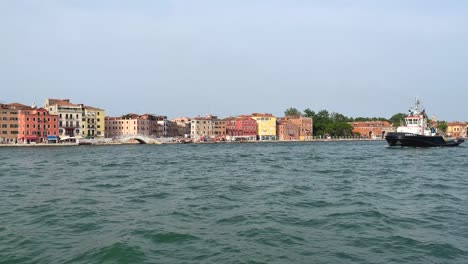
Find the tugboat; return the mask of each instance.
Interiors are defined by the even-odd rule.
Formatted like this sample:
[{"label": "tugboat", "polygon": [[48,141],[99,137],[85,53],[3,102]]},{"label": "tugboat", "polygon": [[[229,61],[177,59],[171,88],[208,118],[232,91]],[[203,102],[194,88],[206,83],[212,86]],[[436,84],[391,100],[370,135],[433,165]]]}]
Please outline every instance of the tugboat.
[{"label": "tugboat", "polygon": [[454,147],[459,145],[465,140],[461,138],[453,139],[448,139],[441,135],[437,134],[435,128],[430,128],[428,124],[428,118],[424,110],[420,111],[420,102],[417,98],[416,101],[415,106],[409,110],[409,114],[405,119],[405,126],[400,126],[397,128],[397,132],[390,132],[386,134],[385,138],[389,145],[390,146],[399,146],[403,147],[407,146],[412,147]]}]

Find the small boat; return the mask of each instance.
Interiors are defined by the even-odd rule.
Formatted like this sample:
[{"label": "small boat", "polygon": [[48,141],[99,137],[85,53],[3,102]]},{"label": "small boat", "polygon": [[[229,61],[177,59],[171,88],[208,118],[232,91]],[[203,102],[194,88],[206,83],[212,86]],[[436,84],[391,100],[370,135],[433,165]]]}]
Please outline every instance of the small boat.
[{"label": "small boat", "polygon": [[416,147],[454,147],[459,145],[465,140],[461,138],[449,139],[436,133],[436,129],[433,127],[429,127],[428,118],[424,110],[420,111],[420,102],[417,98],[416,101],[415,106],[410,110],[408,115],[405,119],[405,125],[397,127],[397,132],[390,132],[386,134],[385,138],[390,146],[398,146],[405,147],[403,146]]}]

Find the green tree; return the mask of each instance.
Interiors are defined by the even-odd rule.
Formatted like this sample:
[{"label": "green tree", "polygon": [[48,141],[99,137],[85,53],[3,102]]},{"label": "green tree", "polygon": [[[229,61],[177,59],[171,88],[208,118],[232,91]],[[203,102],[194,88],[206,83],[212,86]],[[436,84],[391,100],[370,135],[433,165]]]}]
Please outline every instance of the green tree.
[{"label": "green tree", "polygon": [[438,131],[441,131],[445,133],[447,130],[447,128],[448,126],[446,121],[438,121],[437,128]]},{"label": "green tree", "polygon": [[125,119],[130,119],[134,116],[131,114],[127,114],[125,115],[124,115],[120,118]]},{"label": "green tree", "polygon": [[401,122],[403,121],[406,116],[406,114],[402,113],[398,113],[394,115],[389,119],[389,123],[390,121],[394,127],[400,126]]},{"label": "green tree", "polygon": [[302,116],[302,114],[298,109],[291,107],[289,108],[284,112],[285,116]]},{"label": "green tree", "polygon": [[305,117],[309,117],[313,119],[314,119],[316,114],[315,113],[315,112],[308,108],[304,110],[304,115]]}]

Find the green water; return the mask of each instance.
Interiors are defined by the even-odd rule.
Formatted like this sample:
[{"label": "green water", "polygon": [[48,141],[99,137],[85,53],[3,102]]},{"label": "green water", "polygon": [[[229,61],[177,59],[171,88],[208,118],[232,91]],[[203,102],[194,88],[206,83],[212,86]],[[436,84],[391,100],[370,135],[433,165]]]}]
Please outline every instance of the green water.
[{"label": "green water", "polygon": [[375,142],[270,143],[260,144],[159,145],[93,146],[54,148],[0,148],[0,263],[468,263],[468,147],[423,149],[409,148],[388,148],[383,141]]}]

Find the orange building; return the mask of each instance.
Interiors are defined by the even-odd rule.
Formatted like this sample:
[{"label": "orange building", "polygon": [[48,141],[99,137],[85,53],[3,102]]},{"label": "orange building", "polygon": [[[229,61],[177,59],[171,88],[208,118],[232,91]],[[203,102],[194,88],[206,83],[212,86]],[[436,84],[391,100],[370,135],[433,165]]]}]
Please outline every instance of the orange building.
[{"label": "orange building", "polygon": [[359,134],[363,137],[366,137],[372,139],[380,138],[384,138],[385,134],[389,132],[394,132],[395,128],[389,122],[385,121],[364,121],[362,122],[351,122],[350,124],[352,125],[353,129],[353,133],[358,134]]},{"label": "orange building", "polygon": [[18,111],[23,109],[30,109],[32,107],[17,103],[12,103],[10,104],[0,104],[0,143],[16,143],[18,135]]},{"label": "orange building", "polygon": [[39,143],[48,142],[58,142],[59,130],[58,126],[59,122],[59,116],[50,114],[46,109],[42,108],[33,109],[19,110],[18,117],[18,141],[26,143],[27,142],[35,142]]},{"label": "orange building", "polygon": [[284,140],[282,141],[293,140],[308,140],[312,139],[313,122],[312,118],[297,116],[295,117],[289,116],[285,117],[277,118],[277,136],[278,140]]}]

